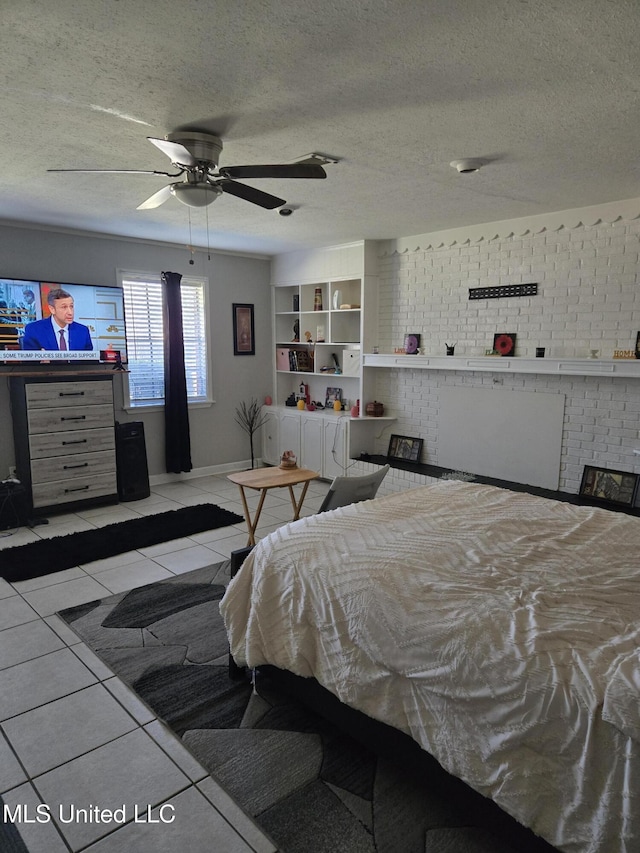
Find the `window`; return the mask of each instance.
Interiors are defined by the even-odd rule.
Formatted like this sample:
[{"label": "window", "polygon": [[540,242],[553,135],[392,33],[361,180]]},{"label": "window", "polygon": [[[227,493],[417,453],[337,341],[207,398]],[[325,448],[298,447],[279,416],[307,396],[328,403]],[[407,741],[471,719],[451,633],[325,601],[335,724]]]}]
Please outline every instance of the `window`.
[{"label": "window", "polygon": [[[124,293],[125,322],[128,362],[128,406],[135,407],[164,405],[164,353],[162,311],[162,284],[160,274],[120,272],[119,277]],[[208,346],[205,300],[207,280],[184,276],[181,281],[186,382],[188,403],[209,401]]]}]

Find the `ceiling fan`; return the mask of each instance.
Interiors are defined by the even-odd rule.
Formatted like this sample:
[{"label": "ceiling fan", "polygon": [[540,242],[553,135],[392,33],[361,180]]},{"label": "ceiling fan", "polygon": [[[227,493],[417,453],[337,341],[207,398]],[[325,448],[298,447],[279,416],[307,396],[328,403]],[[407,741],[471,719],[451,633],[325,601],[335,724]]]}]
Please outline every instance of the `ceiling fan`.
[{"label": "ceiling fan", "polygon": [[150,142],[167,155],[178,171],[172,172],[153,170],[118,169],[48,169],[47,172],[68,172],[163,175],[181,179],[165,186],[140,204],[137,209],[149,209],[158,207],[173,196],[189,207],[204,207],[212,203],[224,192],[267,209],[274,209],[285,204],[285,200],[237,181],[246,178],[294,178],[315,179],[326,178],[326,172],[320,163],[302,162],[288,164],[218,167],[218,160],[223,147],[221,139],[213,134],[191,131],[168,133],[164,139],[147,137]]}]

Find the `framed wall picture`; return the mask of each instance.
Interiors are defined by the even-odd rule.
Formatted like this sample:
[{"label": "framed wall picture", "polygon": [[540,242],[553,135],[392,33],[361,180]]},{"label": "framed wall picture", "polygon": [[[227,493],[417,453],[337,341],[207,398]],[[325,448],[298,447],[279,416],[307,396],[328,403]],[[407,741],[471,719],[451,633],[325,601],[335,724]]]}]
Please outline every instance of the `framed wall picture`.
[{"label": "framed wall picture", "polygon": [[233,303],[233,327],[234,355],[255,355],[254,304],[247,304]]},{"label": "framed wall picture", "polygon": [[609,505],[633,507],[635,502],[640,475],[632,473],[586,465],[584,468],[579,495],[604,505]]},{"label": "framed wall picture", "polygon": [[421,454],[424,439],[395,435],[391,435],[387,454],[387,458],[409,462],[418,462]]}]

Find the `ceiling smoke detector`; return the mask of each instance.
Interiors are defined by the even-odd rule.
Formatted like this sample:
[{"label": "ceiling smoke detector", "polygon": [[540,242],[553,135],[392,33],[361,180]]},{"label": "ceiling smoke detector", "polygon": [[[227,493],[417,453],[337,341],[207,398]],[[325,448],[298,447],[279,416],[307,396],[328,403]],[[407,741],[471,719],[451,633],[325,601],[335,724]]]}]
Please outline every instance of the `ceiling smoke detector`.
[{"label": "ceiling smoke detector", "polygon": [[466,174],[476,172],[487,162],[483,160],[475,158],[466,158],[468,159],[455,160],[450,163],[451,167],[455,168],[460,174]]}]

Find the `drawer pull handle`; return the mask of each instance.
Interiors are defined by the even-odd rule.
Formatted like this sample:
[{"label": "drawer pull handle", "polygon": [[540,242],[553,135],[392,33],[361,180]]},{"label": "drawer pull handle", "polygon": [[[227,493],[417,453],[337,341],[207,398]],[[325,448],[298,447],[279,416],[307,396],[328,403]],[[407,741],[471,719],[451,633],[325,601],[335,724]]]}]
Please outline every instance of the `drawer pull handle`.
[{"label": "drawer pull handle", "polygon": [[83,439],[72,440],[62,441],[62,446],[71,445],[75,445],[85,443],[87,443],[87,439],[83,437]]},{"label": "drawer pull handle", "polygon": [[83,391],[76,391],[74,392],[59,392],[59,397],[63,398],[64,397],[71,397],[84,396],[85,392]]},{"label": "drawer pull handle", "polygon": [[91,488],[87,485],[83,486],[74,488],[67,488],[63,491],[66,493],[70,493],[80,491],[85,491]]},{"label": "drawer pull handle", "polygon": [[63,470],[69,470],[88,467],[89,463],[86,462],[73,465],[65,465],[63,466]]},{"label": "drawer pull handle", "polygon": [[78,421],[85,420],[87,416],[83,415],[82,416],[64,417],[60,418],[61,422],[68,421]]}]

